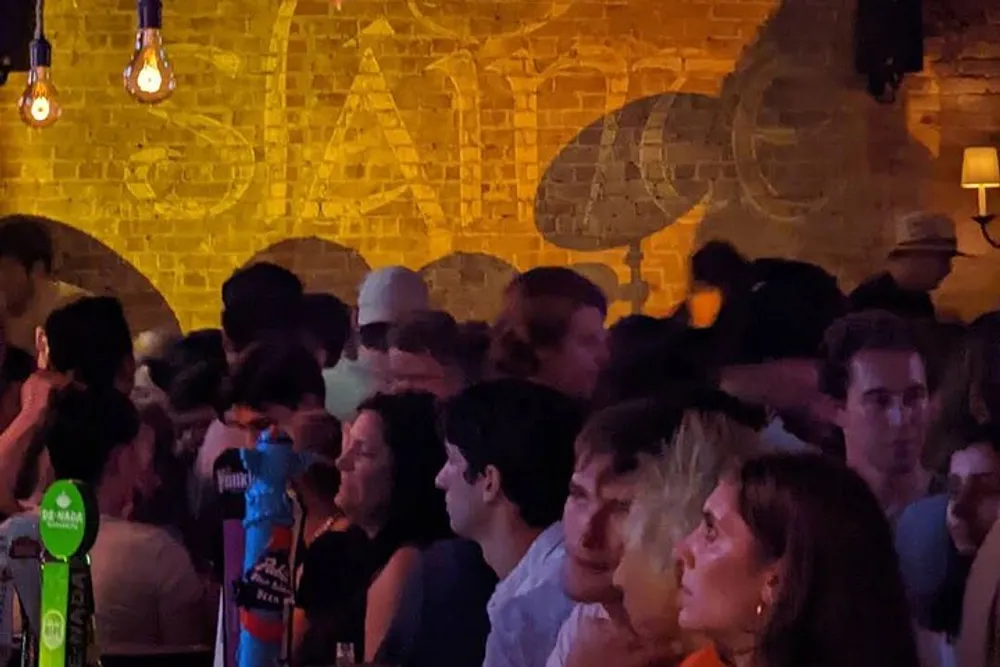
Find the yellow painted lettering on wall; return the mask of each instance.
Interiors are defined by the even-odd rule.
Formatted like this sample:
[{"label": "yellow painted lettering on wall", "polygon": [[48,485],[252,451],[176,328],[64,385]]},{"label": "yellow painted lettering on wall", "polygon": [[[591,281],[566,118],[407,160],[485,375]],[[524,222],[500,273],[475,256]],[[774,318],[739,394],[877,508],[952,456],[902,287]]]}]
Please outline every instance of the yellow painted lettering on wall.
[{"label": "yellow painted lettering on wall", "polygon": [[523,223],[532,220],[535,193],[540,177],[540,161],[538,141],[538,90],[543,83],[562,74],[591,70],[605,75],[606,89],[604,108],[593,109],[595,118],[603,116],[598,168],[592,178],[586,216],[589,222],[593,204],[600,198],[603,188],[604,166],[609,160],[619,130],[614,112],[625,104],[628,96],[629,78],[628,64],[622,56],[610,47],[581,43],[540,72],[531,55],[523,50],[515,52],[511,57],[491,64],[488,69],[505,77],[514,97],[515,163],[517,174],[518,216]]},{"label": "yellow painted lettering on wall", "polygon": [[462,50],[432,63],[427,69],[441,71],[449,78],[455,89],[455,110],[458,116],[458,126],[460,169],[460,201],[462,226],[467,228],[483,217],[483,163],[480,92],[476,65],[469,50]]},{"label": "yellow painted lettering on wall", "polygon": [[176,175],[176,164],[185,160],[183,150],[160,146],[142,149],[131,155],[125,183],[127,189],[140,201],[152,201],[154,210],[161,215],[187,220],[204,218],[221,214],[236,205],[247,192],[253,180],[255,169],[255,158],[253,148],[249,141],[236,129],[203,115],[180,112],[172,113],[158,109],[150,109],[150,114],[167,122],[185,129],[191,133],[195,143],[211,146],[219,156],[219,162],[229,167],[231,171],[229,182],[223,192],[209,195],[181,194],[176,191],[182,182]]},{"label": "yellow painted lettering on wall", "polygon": [[[243,134],[233,127],[202,114],[183,112],[174,112],[162,107],[149,109],[150,115],[167,123],[185,129],[191,136],[191,144],[200,147],[209,146],[216,155],[216,162],[230,169],[229,181],[224,190],[210,193],[178,192],[185,180],[177,176],[185,167],[201,161],[198,157],[188,157],[186,151],[172,146],[157,146],[141,149],[130,155],[125,178],[126,187],[138,200],[152,202],[156,214],[185,220],[198,219],[219,215],[232,208],[243,198],[252,183],[256,168],[256,159],[252,144]],[[218,48],[203,48],[197,45],[179,44],[173,49],[177,54],[194,56],[210,64],[220,73],[230,78],[237,76],[243,61],[237,54]]]},{"label": "yellow painted lettering on wall", "polygon": [[[422,168],[423,162],[412,136],[407,128],[373,50],[369,47],[364,49],[358,71],[345,100],[321,164],[317,170],[308,194],[308,200],[319,203],[320,215],[325,221],[359,217],[394,201],[408,191],[429,229],[445,229],[446,219],[436,192],[425,180]],[[352,169],[364,170],[372,164],[390,167],[396,172],[394,184],[369,178],[356,178],[351,174]]]}]

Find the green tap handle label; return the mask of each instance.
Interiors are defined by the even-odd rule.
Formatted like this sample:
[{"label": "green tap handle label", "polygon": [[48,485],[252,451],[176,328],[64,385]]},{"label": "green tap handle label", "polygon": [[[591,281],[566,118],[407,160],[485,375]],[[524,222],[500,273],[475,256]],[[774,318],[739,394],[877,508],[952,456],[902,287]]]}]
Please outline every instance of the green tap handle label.
[{"label": "green tap handle label", "polygon": [[55,482],[47,489],[40,504],[39,531],[42,543],[49,555],[58,560],[66,560],[78,555],[86,555],[95,542],[99,523],[99,513],[96,507],[96,501],[86,485],[72,480],[60,480]]},{"label": "green tap handle label", "polygon": [[95,542],[99,525],[99,515],[94,497],[86,485],[70,480],[59,480],[48,488],[41,501],[39,517],[39,534],[46,553],[42,568],[42,582],[39,639],[39,667],[85,667],[91,635],[92,607],[88,552]]},{"label": "green tap handle label", "polygon": [[70,577],[70,565],[64,561],[55,561],[42,564],[41,616],[38,643],[39,667],[66,667],[67,615],[69,611]]}]

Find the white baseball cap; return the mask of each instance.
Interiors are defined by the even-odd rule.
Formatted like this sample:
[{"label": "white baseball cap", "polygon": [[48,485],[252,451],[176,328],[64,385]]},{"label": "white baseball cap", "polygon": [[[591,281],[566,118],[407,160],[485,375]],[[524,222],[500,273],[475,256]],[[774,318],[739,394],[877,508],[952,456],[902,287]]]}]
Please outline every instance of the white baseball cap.
[{"label": "white baseball cap", "polygon": [[357,310],[357,325],[362,326],[377,323],[396,323],[411,313],[429,309],[429,289],[420,274],[401,266],[391,266],[370,271],[360,286]]}]

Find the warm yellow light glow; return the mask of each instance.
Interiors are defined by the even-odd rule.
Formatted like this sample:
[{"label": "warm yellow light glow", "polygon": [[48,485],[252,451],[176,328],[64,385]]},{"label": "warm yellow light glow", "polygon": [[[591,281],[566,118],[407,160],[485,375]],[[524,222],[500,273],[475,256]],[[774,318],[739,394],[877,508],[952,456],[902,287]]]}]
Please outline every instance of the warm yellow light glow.
[{"label": "warm yellow light glow", "polygon": [[711,327],[717,319],[721,311],[723,303],[723,296],[721,290],[713,286],[705,285],[696,285],[688,298],[688,305],[691,327],[700,329]]},{"label": "warm yellow light glow", "polygon": [[29,72],[28,83],[18,103],[19,113],[23,121],[31,127],[40,128],[48,127],[57,121],[61,114],[61,107],[58,102],[58,93],[49,76],[49,68],[40,66]]},{"label": "warm yellow light glow", "polygon": [[1000,163],[996,147],[969,147],[964,150],[962,172],[962,180],[961,184],[963,188],[978,190],[978,216],[988,216],[987,188],[1000,188]]},{"label": "warm yellow light glow", "polygon": [[43,97],[34,100],[31,105],[30,110],[31,115],[36,121],[43,122],[49,117],[51,110],[51,105],[47,98]]},{"label": "warm yellow light glow", "polygon": [[145,93],[155,93],[159,91],[163,83],[163,78],[154,59],[151,63],[148,59],[141,69],[137,77],[137,83],[139,90]]},{"label": "warm yellow light glow", "polygon": [[160,30],[153,28],[144,28],[137,33],[135,50],[131,61],[123,72],[126,91],[140,102],[153,104],[164,101],[171,95],[176,86],[176,80],[171,66],[164,51]]},{"label": "warm yellow light glow", "polygon": [[1000,188],[1000,160],[998,160],[998,153],[996,147],[971,147],[965,149],[963,157],[962,178],[962,187],[970,189],[985,188]]}]

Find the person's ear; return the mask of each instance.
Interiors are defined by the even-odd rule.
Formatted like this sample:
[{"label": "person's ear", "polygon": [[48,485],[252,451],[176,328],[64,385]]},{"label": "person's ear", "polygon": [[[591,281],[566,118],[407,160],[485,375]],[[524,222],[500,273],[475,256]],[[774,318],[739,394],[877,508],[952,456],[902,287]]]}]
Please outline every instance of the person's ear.
[{"label": "person's ear", "polygon": [[764,573],[760,599],[765,608],[772,608],[778,600],[782,584],[783,577],[782,572],[783,568],[781,560],[767,567]]},{"label": "person's ear", "polygon": [[489,504],[497,500],[502,493],[501,482],[501,475],[498,469],[492,465],[487,465],[484,470],[481,476],[483,481],[482,486],[482,495],[484,503]]},{"label": "person's ear", "polygon": [[40,370],[49,370],[50,360],[49,362],[50,354],[48,340],[43,327],[39,326],[35,330],[36,367]]}]

